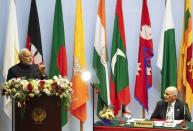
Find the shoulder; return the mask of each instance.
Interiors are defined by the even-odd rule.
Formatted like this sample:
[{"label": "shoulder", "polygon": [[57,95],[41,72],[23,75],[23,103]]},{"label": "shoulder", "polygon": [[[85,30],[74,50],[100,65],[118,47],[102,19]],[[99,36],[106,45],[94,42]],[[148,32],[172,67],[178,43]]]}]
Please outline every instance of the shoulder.
[{"label": "shoulder", "polygon": [[156,103],[158,104],[162,104],[166,103],[162,100],[161,100]]},{"label": "shoulder", "polygon": [[167,104],[165,101],[161,100],[157,102],[157,106],[163,106]]},{"label": "shoulder", "polygon": [[177,98],[176,103],[177,105],[184,106],[186,104],[184,102],[178,99]]},{"label": "shoulder", "polygon": [[9,67],[9,71],[13,71],[18,69],[19,68],[19,64],[17,64],[15,65],[10,68]]}]

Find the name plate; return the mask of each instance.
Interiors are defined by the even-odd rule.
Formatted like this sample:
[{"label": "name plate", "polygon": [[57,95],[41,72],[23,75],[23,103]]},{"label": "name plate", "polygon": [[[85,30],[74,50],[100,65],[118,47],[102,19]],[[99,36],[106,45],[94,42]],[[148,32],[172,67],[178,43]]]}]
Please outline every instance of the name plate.
[{"label": "name plate", "polygon": [[134,127],[138,127],[149,128],[153,128],[153,121],[145,121],[135,120],[134,123]]},{"label": "name plate", "polygon": [[164,127],[175,127],[176,125],[176,123],[172,122],[165,122],[164,125]]}]

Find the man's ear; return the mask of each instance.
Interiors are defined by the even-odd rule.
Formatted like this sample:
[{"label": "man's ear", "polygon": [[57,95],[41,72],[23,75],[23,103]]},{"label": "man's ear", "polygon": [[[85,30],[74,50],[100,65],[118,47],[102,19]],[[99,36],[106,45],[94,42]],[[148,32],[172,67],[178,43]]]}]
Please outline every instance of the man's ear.
[{"label": "man's ear", "polygon": [[172,98],[177,99],[177,96],[175,95],[172,96],[174,97]]}]

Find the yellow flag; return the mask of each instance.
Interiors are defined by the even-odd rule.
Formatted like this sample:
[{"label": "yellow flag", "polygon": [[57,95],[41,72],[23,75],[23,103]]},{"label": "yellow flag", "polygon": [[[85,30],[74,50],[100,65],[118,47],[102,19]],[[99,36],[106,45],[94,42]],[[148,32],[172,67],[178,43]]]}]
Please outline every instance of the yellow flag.
[{"label": "yellow flag", "polygon": [[[7,32],[5,44],[4,56],[3,69],[3,75],[5,80],[6,80],[9,68],[10,68],[19,62],[18,55],[19,49],[19,45],[17,21],[16,8],[14,0],[10,0],[9,10],[8,19],[7,28]],[[4,110],[5,112],[8,116],[8,118],[12,119],[12,102],[10,98],[4,97]]]},{"label": "yellow flag", "polygon": [[180,49],[179,61],[178,68],[178,76],[177,85],[179,90],[182,94],[184,98],[186,103],[187,103],[191,113],[192,109],[193,97],[192,91],[193,91],[193,73],[192,67],[193,69],[192,49],[192,15],[191,0],[185,0],[185,5],[184,22],[184,28],[181,42]]},{"label": "yellow flag", "polygon": [[83,22],[82,13],[81,0],[76,0],[76,10],[75,23],[74,42],[74,47],[73,64],[73,68],[72,85],[73,93],[72,98],[72,102],[71,113],[76,117],[82,122],[85,122],[86,120],[87,114],[86,107],[86,103],[88,99],[88,86],[87,82],[83,81],[82,76],[82,74],[86,69],[85,51],[84,46],[84,39]]}]

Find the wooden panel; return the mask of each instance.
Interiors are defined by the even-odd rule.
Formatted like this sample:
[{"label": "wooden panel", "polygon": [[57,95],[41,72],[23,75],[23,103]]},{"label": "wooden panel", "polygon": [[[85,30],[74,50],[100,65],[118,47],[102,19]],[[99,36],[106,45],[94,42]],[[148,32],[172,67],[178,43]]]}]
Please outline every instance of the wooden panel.
[{"label": "wooden panel", "polygon": [[[19,108],[15,106],[15,131],[61,131],[61,117],[60,98],[58,97],[50,96],[42,96],[40,97],[35,97],[29,100],[26,104],[25,113]],[[45,119],[42,118],[44,118],[45,116]]]}]

